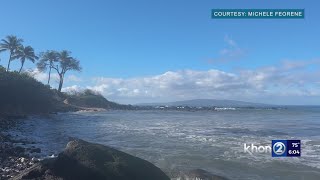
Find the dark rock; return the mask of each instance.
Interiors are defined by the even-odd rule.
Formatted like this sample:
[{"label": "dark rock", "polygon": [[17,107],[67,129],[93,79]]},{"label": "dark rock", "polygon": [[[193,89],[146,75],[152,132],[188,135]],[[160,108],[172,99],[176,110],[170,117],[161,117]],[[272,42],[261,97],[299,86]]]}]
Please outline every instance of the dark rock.
[{"label": "dark rock", "polygon": [[14,178],[15,180],[20,179],[66,179],[66,180],[70,179],[85,180],[89,179],[100,180],[106,179],[113,180],[169,180],[169,178],[158,168],[152,164],[144,160],[106,146],[86,142],[82,140],[75,140],[68,143],[66,149],[56,158],[48,159],[41,162],[26,170]]},{"label": "dark rock", "polygon": [[227,180],[226,178],[212,174],[211,173],[201,169],[195,169],[190,171],[184,172],[179,175],[179,179],[182,180]]}]

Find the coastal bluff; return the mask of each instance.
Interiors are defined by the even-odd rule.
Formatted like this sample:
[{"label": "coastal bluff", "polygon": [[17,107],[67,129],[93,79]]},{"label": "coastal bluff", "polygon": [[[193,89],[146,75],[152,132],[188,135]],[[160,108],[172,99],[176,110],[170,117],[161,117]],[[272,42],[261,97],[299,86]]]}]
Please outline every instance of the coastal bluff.
[{"label": "coastal bluff", "polygon": [[86,180],[88,179],[103,180],[107,179],[118,180],[169,180],[169,177],[157,167],[149,162],[109,147],[98,144],[91,143],[78,139],[69,142],[64,151],[59,154],[58,157],[44,160],[27,169],[12,179],[14,180],[27,179],[43,179],[48,180],[69,179]]}]

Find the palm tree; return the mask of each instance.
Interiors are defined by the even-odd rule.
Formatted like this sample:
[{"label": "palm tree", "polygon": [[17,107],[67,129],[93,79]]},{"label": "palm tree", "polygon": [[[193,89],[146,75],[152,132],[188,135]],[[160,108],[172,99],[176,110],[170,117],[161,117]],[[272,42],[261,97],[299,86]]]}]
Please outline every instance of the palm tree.
[{"label": "palm tree", "polygon": [[7,69],[8,72],[9,70],[11,61],[14,60],[14,57],[16,54],[23,41],[22,39],[15,37],[17,36],[10,35],[3,39],[1,40],[0,47],[0,52],[5,51],[9,51],[10,54]]},{"label": "palm tree", "polygon": [[81,69],[82,69],[78,60],[72,57],[71,58],[71,53],[68,51],[64,50],[60,52],[58,57],[59,59],[59,64],[51,67],[56,70],[58,74],[60,79],[59,80],[59,85],[58,90],[60,93],[63,85],[65,73],[70,70],[81,71]]},{"label": "palm tree", "polygon": [[49,71],[48,82],[47,82],[49,85],[51,77],[51,72],[53,65],[54,67],[54,62],[57,62],[58,60],[58,52],[54,51],[50,50],[52,51],[48,51],[40,53],[40,60],[37,64],[37,68],[41,71],[45,71],[49,66]]},{"label": "palm tree", "polygon": [[38,58],[35,54],[34,50],[31,46],[27,46],[25,47],[22,45],[21,45],[16,53],[16,55],[12,57],[15,59],[20,59],[21,63],[21,67],[20,68],[19,73],[21,73],[21,71],[24,65],[25,61],[25,60],[29,60],[34,63]]}]

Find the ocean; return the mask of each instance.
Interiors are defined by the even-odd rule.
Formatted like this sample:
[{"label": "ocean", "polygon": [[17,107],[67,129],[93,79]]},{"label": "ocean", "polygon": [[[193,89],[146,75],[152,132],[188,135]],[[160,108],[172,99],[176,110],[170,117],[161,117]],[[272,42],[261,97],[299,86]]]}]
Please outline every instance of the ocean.
[{"label": "ocean", "polygon": [[[218,111],[197,111],[193,112],[181,111],[150,110],[146,111],[115,111],[65,113],[54,115],[29,117],[13,129],[9,133],[34,142],[33,146],[41,148],[41,158],[59,154],[70,139],[79,138],[92,142],[98,143],[113,147],[130,154],[150,161],[169,175],[173,174],[178,171],[196,169],[203,169],[217,175],[233,179],[286,179],[290,180],[295,179],[320,179],[320,107],[289,107],[276,109],[222,109]],[[244,144],[269,145],[275,139],[301,140],[301,157],[271,157],[271,153],[244,153]]]}]

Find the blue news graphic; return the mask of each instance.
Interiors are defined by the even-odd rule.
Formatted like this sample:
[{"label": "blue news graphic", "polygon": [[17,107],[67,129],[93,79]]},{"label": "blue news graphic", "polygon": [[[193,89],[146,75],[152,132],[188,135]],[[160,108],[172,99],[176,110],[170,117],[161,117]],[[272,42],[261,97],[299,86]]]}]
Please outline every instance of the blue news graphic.
[{"label": "blue news graphic", "polygon": [[301,155],[301,144],[300,140],[272,140],[272,157],[300,157]]},{"label": "blue news graphic", "polygon": [[300,140],[287,140],[287,156],[292,157],[300,157],[301,155],[301,144]]},{"label": "blue news graphic", "polygon": [[287,140],[272,140],[272,157],[286,157],[287,155]]}]

